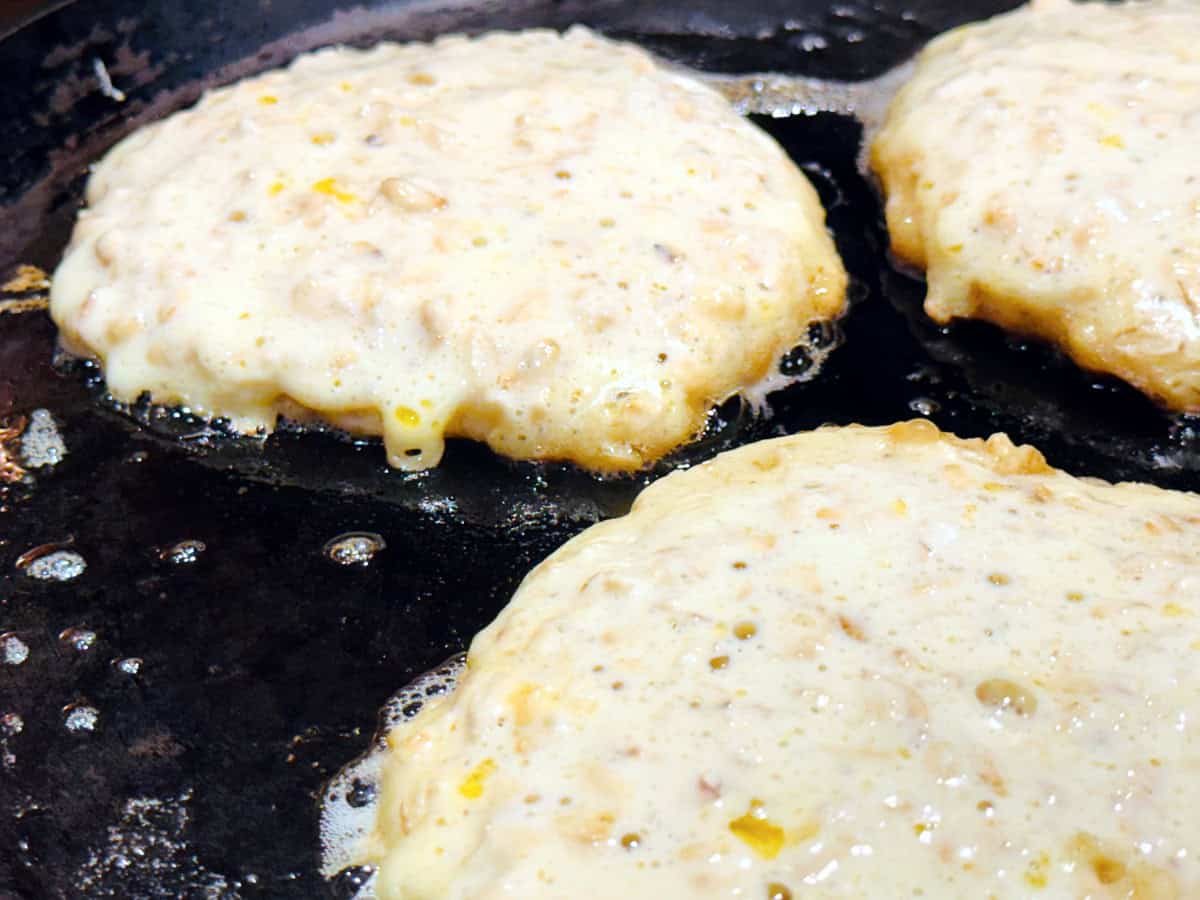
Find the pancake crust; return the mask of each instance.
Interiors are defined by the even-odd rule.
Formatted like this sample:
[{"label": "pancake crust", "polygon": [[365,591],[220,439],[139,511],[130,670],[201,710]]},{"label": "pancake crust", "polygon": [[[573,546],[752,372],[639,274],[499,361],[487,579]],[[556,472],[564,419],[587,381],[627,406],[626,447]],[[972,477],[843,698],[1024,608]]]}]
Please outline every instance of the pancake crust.
[{"label": "pancake crust", "polygon": [[1195,162],[1200,130],[1196,99],[1200,92],[1200,5],[1179,0],[1132,3],[1043,3],[955,30],[933,41],[918,57],[912,79],[898,92],[870,154],[887,196],[886,215],[895,254],[928,274],[927,312],[936,321],[975,317],[1055,343],[1084,368],[1121,377],[1172,410],[1200,412],[1200,171]]},{"label": "pancake crust", "polygon": [[813,187],[776,144],[699,81],[658,65],[645,51],[575,28],[564,35],[535,31],[358,50],[336,47],[300,57],[291,66],[212,92],[195,107],[133,133],[97,164],[70,246],[52,284],[51,311],[69,348],[102,359],[111,393],[127,401],[147,390],[160,403],[181,403],[204,415],[225,416],[240,430],[271,429],[278,413],[317,417],[359,433],[383,434],[392,466],[420,470],[438,464],[445,435],[474,438],[513,458],[567,459],[598,470],[634,470],[699,433],[711,406],[734,394],[778,387],[777,361],[805,337],[809,322],[835,317],[843,308],[845,278]]},{"label": "pancake crust", "polygon": [[1038,452],[1005,439],[960,440],[918,420],[885,428],[834,428],[754,444],[652,484],[627,516],[588,529],[531,572],[503,613],[471,645],[467,670],[453,693],[435,698],[389,736],[377,825],[362,858],[381,865],[377,891],[382,900],[425,898],[928,897],[1186,897],[1200,893],[1200,749],[1195,730],[1200,690],[1194,671],[1200,656],[1200,496],[1075,478],[1048,467]]}]

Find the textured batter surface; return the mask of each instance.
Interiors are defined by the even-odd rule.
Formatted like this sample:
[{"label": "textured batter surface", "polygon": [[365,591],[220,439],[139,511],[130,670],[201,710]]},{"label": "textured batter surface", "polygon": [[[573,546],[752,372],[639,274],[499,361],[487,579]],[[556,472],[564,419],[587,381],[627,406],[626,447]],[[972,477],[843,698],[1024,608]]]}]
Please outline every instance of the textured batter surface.
[{"label": "textured batter surface", "polygon": [[710,406],[735,393],[777,387],[776,361],[805,335],[807,323],[841,312],[845,279],[813,188],[778,146],[699,82],[659,67],[646,53],[575,28],[563,36],[543,31],[438,40],[430,45],[380,45],[370,50],[332,49],[301,57],[291,66],[211,93],[194,108],[143,129],[119,144],[96,168],[70,247],[53,280],[51,311],[69,348],[101,358],[110,390],[123,400],[148,390],[155,400],[230,418],[238,429],[271,428],[278,412],[315,415],[359,433],[383,433],[391,465],[420,470],[437,464],[445,434],[473,437],[514,458],[566,458],[597,469],[636,469],[698,433]]},{"label": "textured batter surface", "polygon": [[377,825],[363,858],[382,864],[377,891],[382,898],[951,897],[1186,897],[1200,893],[1200,746],[1195,733],[1200,691],[1194,672],[1200,657],[1200,496],[1078,479],[1047,467],[1039,454],[1005,439],[961,441],[920,420],[887,428],[827,429],[752,445],[653,484],[628,516],[593,527],[535,569],[497,620],[476,638],[455,693],[435,699],[391,735]]},{"label": "textured batter surface", "polygon": [[887,195],[887,220],[895,253],[928,273],[927,312],[939,322],[973,316],[1056,343],[1085,368],[1117,375],[1174,410],[1200,411],[1200,178],[1195,149],[1200,142],[1200,5],[1184,0],[1155,0],[1125,4],[1048,2],[956,30],[934,41],[919,57],[913,79],[897,94],[871,154]]}]

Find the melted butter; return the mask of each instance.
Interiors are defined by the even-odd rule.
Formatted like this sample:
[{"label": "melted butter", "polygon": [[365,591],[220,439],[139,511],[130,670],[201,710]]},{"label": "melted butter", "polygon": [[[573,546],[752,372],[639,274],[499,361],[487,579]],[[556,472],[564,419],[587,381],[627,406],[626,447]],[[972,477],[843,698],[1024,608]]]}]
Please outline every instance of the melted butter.
[{"label": "melted butter", "polygon": [[[210,93],[198,105],[130,135],[96,165],[71,243],[53,280],[51,310],[69,349],[101,359],[109,391],[127,401],[148,390],[154,400],[228,418],[240,430],[271,429],[278,414],[321,418],[355,433],[382,433],[391,465],[421,470],[438,464],[447,434],[474,438],[513,458],[563,458],[600,470],[634,470],[701,432],[710,406],[741,392],[755,401],[790,381],[775,370],[782,355],[804,339],[810,322],[836,316],[844,306],[845,277],[814,189],[778,146],[696,78],[662,67],[643,51],[575,28],[563,35],[539,31],[357,49],[332,48],[301,56],[289,66]],[[419,421],[394,409],[422,410]]]}]

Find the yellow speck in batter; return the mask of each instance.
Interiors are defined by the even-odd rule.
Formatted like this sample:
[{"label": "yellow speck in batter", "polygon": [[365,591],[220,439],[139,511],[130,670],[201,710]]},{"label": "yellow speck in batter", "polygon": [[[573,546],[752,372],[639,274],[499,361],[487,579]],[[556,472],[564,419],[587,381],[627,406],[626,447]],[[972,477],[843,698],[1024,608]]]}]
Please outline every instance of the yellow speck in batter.
[{"label": "yellow speck in batter", "polygon": [[496,765],[493,759],[487,757],[475,767],[460,784],[458,790],[461,795],[468,799],[477,799],[482,796],[487,779],[496,770]]},{"label": "yellow speck in batter", "polygon": [[415,427],[419,425],[421,421],[420,414],[408,406],[397,406],[394,411],[394,415],[398,422],[407,427]]},{"label": "yellow speck in batter", "polygon": [[729,829],[737,838],[750,847],[755,854],[765,859],[775,858],[784,846],[785,838],[784,829],[770,822],[760,800],[752,800],[750,810],[741,816],[729,822]]},{"label": "yellow speck in batter", "polygon": [[342,203],[352,203],[357,199],[354,194],[343,190],[337,185],[336,179],[331,177],[317,181],[312,185],[312,189],[317,192],[332,197]]}]

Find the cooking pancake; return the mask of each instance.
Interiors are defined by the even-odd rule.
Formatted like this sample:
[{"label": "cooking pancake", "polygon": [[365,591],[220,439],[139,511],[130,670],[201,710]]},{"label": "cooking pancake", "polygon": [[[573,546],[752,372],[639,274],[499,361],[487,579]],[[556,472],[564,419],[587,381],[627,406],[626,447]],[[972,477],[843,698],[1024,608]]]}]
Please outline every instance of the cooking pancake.
[{"label": "cooking pancake", "polygon": [[657,482],[642,493],[628,516],[592,527],[532,571],[498,619],[475,639],[455,691],[433,699],[389,736],[376,823],[359,859],[381,866],[375,888],[380,898],[911,897],[1184,897],[1200,892],[1198,750],[1192,722],[1200,712],[1200,687],[1192,674],[1199,650],[1200,496],[1075,477],[1048,467],[1039,453],[1000,436],[962,441],[918,420],[886,428],[837,427],[753,444]]},{"label": "cooking pancake", "polygon": [[1055,343],[1086,369],[1117,375],[1172,410],[1200,412],[1200,175],[1194,162],[1200,127],[1195,98],[1200,92],[1200,6],[1187,2],[1154,0],[1132,4],[1046,2],[955,30],[933,41],[918,57],[913,75],[895,98],[870,154],[887,196],[886,215],[895,254],[927,272],[926,312],[938,322],[977,317]]},{"label": "cooking pancake", "polygon": [[95,168],[70,246],[53,280],[51,310],[69,349],[101,358],[110,392],[127,401],[147,390],[154,400],[229,419],[241,431],[272,428],[278,414],[318,417],[357,433],[383,434],[391,465],[417,470],[437,465],[446,434],[479,439],[511,458],[568,459],[598,470],[634,470],[699,433],[711,406],[740,391],[754,398],[786,382],[776,372],[780,357],[803,339],[810,322],[836,316],[843,307],[845,278],[814,190],[777,145],[696,80],[659,66],[645,51],[575,28],[563,35],[545,31],[442,38],[431,44],[326,49],[299,58],[289,67],[212,92],[195,107],[132,134]]}]

